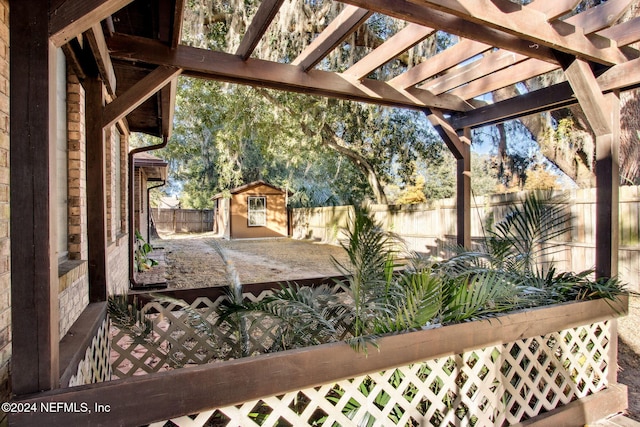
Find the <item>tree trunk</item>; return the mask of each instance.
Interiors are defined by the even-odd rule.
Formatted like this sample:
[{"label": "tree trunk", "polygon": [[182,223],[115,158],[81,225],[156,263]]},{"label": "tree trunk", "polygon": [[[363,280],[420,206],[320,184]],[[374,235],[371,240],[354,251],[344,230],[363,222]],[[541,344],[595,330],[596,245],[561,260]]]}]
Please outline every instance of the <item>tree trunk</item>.
[{"label": "tree trunk", "polygon": [[[389,204],[384,191],[383,186],[370,162],[363,156],[346,146],[346,142],[335,133],[335,132],[328,124],[324,123],[321,128],[321,138],[324,145],[339,153],[344,156],[356,166],[366,177],[377,204]],[[266,90],[256,89],[258,91],[275,106],[283,110],[289,115],[296,118],[299,123],[304,134],[311,138],[315,137],[315,132],[305,123],[300,114],[283,105]]]}]

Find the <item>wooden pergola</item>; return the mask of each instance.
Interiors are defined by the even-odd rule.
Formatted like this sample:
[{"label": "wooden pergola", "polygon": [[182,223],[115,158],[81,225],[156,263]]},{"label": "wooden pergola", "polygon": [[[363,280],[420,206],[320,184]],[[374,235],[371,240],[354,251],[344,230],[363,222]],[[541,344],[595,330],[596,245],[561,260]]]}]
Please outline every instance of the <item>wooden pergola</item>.
[{"label": "wooden pergola", "polygon": [[[470,246],[470,147],[473,128],[579,103],[596,135],[597,218],[596,273],[599,278],[617,275],[619,93],[640,86],[640,51],[630,46],[640,40],[640,18],[619,22],[633,0],[612,0],[567,18],[579,0],[535,0],[524,6],[506,0],[344,0],[342,12],[290,63],[272,62],[254,56],[254,50],[282,5],[284,0],[263,0],[235,53],[207,50],[183,45],[180,37],[185,0],[78,0],[35,2],[11,0],[11,230],[13,328],[25,333],[13,335],[13,391],[19,396],[59,387],[60,361],[57,310],[57,261],[55,257],[55,227],[51,224],[55,170],[50,169],[54,141],[50,128],[56,117],[51,75],[55,65],[55,49],[62,47],[71,66],[82,81],[86,91],[88,193],[90,301],[105,302],[107,285],[105,227],[104,129],[119,122],[131,130],[168,138],[171,128],[176,76],[181,75],[419,110],[426,114],[457,160],[457,229],[459,245]],[[375,12],[406,21],[408,25],[343,73],[327,69],[322,61]],[[389,81],[370,79],[371,73],[439,30],[459,36],[459,42]],[[555,70],[562,70],[567,81],[488,105],[475,99],[479,96]]]}]

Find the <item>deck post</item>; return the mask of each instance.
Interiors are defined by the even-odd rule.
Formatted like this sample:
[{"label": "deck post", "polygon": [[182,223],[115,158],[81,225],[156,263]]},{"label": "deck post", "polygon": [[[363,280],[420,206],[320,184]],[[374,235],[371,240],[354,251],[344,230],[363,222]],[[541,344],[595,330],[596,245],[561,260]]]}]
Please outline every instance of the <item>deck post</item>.
[{"label": "deck post", "polygon": [[10,56],[10,120],[11,280],[12,348],[11,374],[12,392],[19,395],[57,388],[59,379],[58,272],[55,201],[56,197],[56,146],[55,142],[56,120],[56,49],[49,41],[48,27],[49,9],[46,4],[35,7],[33,3],[18,0],[10,2],[11,17],[10,34],[11,43]]},{"label": "deck post", "polygon": [[456,181],[456,212],[457,244],[467,250],[471,249],[471,157],[470,153],[471,139],[471,132],[470,128],[464,128],[460,133],[453,128],[448,119],[446,119],[442,111],[433,109],[424,111],[432,124],[456,159],[457,166]]},{"label": "deck post", "polygon": [[601,91],[593,71],[587,62],[576,58],[568,58],[560,56],[564,72],[595,135],[596,155],[595,173],[596,177],[596,240],[595,273],[597,278],[608,278],[616,276],[618,272],[618,233],[619,167],[620,107],[619,96],[615,91],[605,95]]},{"label": "deck post", "polygon": [[103,113],[105,101],[102,81],[96,77],[90,77],[85,80],[84,85],[86,93],[87,160],[87,210],[89,234],[88,238],[89,274],[89,294],[90,302],[98,302],[105,301],[107,296],[107,255],[106,196],[106,178],[105,135],[103,125]]}]

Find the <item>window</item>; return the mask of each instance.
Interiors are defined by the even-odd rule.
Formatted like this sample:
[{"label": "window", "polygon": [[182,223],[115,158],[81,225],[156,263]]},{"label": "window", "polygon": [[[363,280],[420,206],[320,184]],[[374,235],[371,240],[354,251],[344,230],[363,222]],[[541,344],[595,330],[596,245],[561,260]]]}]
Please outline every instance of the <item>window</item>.
[{"label": "window", "polygon": [[248,226],[266,226],[266,197],[248,197]]}]

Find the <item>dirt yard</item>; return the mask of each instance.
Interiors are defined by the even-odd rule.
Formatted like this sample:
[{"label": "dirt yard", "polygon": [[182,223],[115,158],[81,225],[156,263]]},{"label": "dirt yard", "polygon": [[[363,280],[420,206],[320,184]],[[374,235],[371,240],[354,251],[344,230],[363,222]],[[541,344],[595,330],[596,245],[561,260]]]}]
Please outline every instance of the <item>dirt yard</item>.
[{"label": "dirt yard", "polygon": [[[166,266],[166,274],[169,288],[178,289],[214,286],[227,284],[227,280],[222,260],[214,248],[215,243],[220,245],[235,267],[242,283],[254,283],[276,281],[293,281],[297,279],[332,276],[340,274],[331,261],[332,256],[343,262],[347,259],[344,250],[340,247],[305,241],[288,239],[229,241],[216,238],[212,233],[192,235],[162,235],[161,239],[152,241],[154,248],[164,247]],[[640,296],[631,296],[630,301],[629,316],[619,320],[619,381],[629,387],[629,416],[640,422]]]},{"label": "dirt yard", "polygon": [[211,233],[188,235],[182,234],[162,235],[162,239],[152,241],[154,248],[164,247],[166,264],[168,288],[179,289],[214,286],[227,284],[227,278],[222,260],[214,248],[216,244],[221,247],[226,255],[233,263],[242,283],[255,283],[277,281],[292,281],[300,279],[332,276],[340,274],[331,261],[332,256],[342,262],[346,260],[345,252],[341,247],[291,239],[278,239],[231,241],[217,238]]}]

